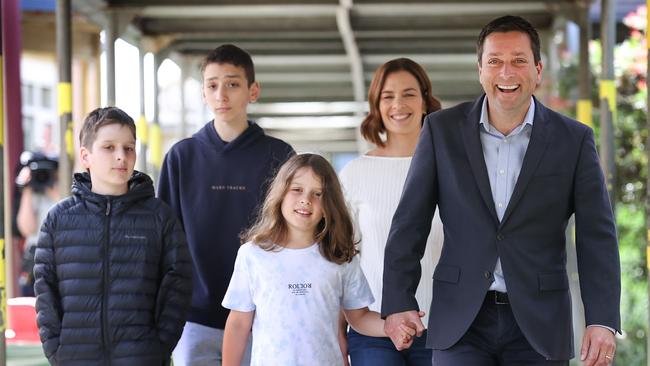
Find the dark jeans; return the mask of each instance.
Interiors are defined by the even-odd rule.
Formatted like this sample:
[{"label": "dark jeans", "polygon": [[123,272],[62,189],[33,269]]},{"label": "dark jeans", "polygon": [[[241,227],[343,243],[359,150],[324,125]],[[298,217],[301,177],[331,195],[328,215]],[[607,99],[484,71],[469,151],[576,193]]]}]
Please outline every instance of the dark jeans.
[{"label": "dark jeans", "polygon": [[568,366],[570,361],[549,361],[534,350],[521,331],[517,324],[509,304],[496,304],[493,296],[487,296],[476,318],[464,336],[454,345],[447,350],[433,350],[433,366],[456,366],[460,365],[487,366]]},{"label": "dark jeans", "polygon": [[402,351],[397,351],[389,337],[371,337],[360,334],[355,331],[350,327],[348,334],[348,348],[352,366],[431,366],[432,350],[425,348],[426,340],[426,330],[420,338],[416,337],[410,348]]}]

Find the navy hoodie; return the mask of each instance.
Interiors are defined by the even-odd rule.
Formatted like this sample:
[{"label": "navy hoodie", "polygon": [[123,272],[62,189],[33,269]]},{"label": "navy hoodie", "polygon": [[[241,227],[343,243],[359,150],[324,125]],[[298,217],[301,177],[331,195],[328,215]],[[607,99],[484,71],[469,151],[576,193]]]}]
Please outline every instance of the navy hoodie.
[{"label": "navy hoodie", "polygon": [[191,137],[183,140],[174,145],[166,155],[161,171],[158,189],[159,197],[173,208],[184,227],[193,262],[193,280],[192,305],[187,321],[224,330],[228,310],[220,306],[231,277],[237,252],[240,245],[239,234],[251,224],[264,197],[269,183],[279,168],[294,152],[290,145],[278,139],[266,135],[257,124],[249,122],[249,127],[239,136],[231,142],[224,142],[218,135],[211,121]]}]

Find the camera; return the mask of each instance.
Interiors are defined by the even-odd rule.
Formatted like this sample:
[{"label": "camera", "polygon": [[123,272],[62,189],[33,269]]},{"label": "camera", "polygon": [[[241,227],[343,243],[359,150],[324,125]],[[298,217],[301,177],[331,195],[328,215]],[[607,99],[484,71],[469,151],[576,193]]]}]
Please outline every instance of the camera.
[{"label": "camera", "polygon": [[29,151],[24,151],[20,156],[20,160],[21,170],[26,167],[30,170],[31,178],[25,183],[20,180],[20,173],[16,180],[17,186],[21,188],[28,185],[34,192],[40,193],[44,192],[46,188],[54,186],[56,180],[56,176],[58,168],[58,160],[55,158],[49,157],[42,153]]}]

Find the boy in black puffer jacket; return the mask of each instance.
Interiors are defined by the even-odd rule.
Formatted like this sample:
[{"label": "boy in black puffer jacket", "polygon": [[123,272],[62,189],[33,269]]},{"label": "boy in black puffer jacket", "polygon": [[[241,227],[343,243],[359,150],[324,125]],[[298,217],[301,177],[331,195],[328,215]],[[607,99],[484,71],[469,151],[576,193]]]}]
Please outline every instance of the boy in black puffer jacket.
[{"label": "boy in black puffer jacket", "polygon": [[191,263],[185,237],[180,223],[168,206],[155,197],[151,179],[145,174],[135,171],[135,125],[131,117],[117,107],[98,108],[88,115],[81,130],[79,158],[88,172],[74,174],[72,196],[60,202],[50,210],[41,230],[35,255],[35,284],[37,320],[45,354],[52,365],[90,366],[95,365],[135,366],[166,365],[182,331],[191,298]]}]

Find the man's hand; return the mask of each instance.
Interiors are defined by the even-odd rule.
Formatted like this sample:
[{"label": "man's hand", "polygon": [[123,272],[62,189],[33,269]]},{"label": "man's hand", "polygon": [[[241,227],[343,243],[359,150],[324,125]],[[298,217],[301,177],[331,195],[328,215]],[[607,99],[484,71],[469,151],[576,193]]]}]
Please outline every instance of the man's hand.
[{"label": "man's hand", "polygon": [[605,366],[611,364],[615,356],[616,347],[615,336],[609,329],[598,326],[590,326],[586,328],[581,349],[581,361],[583,361],[585,366]]},{"label": "man's hand", "polygon": [[417,337],[421,336],[425,328],[420,319],[424,314],[424,312],[419,312],[414,310],[391,314],[385,320],[384,327],[384,331],[391,339],[397,350],[400,351],[404,349],[409,348],[412,342],[404,343],[403,332],[399,325],[406,325],[415,329],[415,334]]},{"label": "man's hand", "polygon": [[31,169],[27,166],[26,166],[21,169],[15,180],[16,185],[21,186],[19,187],[24,187],[28,186],[28,185],[31,180]]}]

